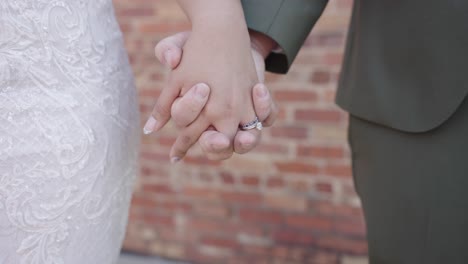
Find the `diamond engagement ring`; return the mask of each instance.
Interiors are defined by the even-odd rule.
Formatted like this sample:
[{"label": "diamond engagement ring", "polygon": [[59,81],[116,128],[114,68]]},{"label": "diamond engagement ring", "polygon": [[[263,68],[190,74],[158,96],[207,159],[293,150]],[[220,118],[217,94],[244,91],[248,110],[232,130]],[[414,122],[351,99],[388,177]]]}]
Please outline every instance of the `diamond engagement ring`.
[{"label": "diamond engagement ring", "polygon": [[244,131],[253,129],[262,130],[263,126],[257,116],[254,120],[246,124],[242,125],[239,126],[241,130],[243,130]]}]

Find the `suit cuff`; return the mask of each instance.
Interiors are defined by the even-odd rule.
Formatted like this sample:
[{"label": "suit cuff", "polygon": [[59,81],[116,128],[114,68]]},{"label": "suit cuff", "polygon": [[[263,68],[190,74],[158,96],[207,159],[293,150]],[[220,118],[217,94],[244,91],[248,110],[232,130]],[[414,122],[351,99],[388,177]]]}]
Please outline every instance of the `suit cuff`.
[{"label": "suit cuff", "polygon": [[287,73],[292,63],[297,55],[305,40],[322,13],[328,1],[329,0],[242,0],[246,20],[249,28],[267,35],[273,39],[281,48],[284,53],[270,53],[266,60],[266,70],[278,73]]}]

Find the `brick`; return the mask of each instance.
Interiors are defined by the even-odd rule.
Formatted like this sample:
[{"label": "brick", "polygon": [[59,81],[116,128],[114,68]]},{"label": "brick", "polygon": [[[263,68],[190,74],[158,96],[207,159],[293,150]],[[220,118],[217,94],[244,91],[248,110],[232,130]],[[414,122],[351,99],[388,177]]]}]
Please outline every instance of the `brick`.
[{"label": "brick", "polygon": [[311,102],[316,101],[318,97],[316,92],[312,91],[295,91],[287,90],[285,91],[276,91],[274,94],[274,98],[279,101],[288,102],[294,102],[305,101],[310,103]]},{"label": "brick", "polygon": [[289,254],[289,250],[288,247],[284,246],[275,246],[272,251],[272,255],[279,258],[287,258]]},{"label": "brick", "polygon": [[143,216],[143,220],[147,223],[153,226],[158,227],[172,228],[174,225],[174,219],[169,215],[165,215],[152,212],[147,211],[149,212],[144,213]]},{"label": "brick", "polygon": [[160,153],[152,152],[142,152],[140,155],[141,159],[143,160],[154,161],[152,162],[157,161],[168,162],[169,160],[169,155]]},{"label": "brick", "polygon": [[278,170],[279,171],[285,173],[299,173],[312,174],[316,174],[320,171],[319,170],[318,166],[311,164],[303,163],[299,162],[295,162],[291,161],[293,162],[276,162],[275,165]]},{"label": "brick", "polygon": [[138,237],[131,237],[127,235],[126,238],[123,243],[123,247],[128,251],[144,254],[144,253],[148,253],[149,251],[147,242],[146,242]]},{"label": "brick", "polygon": [[165,245],[165,252],[164,256],[168,257],[171,259],[184,259],[185,255],[185,247],[182,245],[178,243],[170,243]]},{"label": "brick", "polygon": [[279,176],[280,177],[271,177],[267,179],[267,187],[272,188],[281,188],[285,186],[285,182],[283,178]]},{"label": "brick", "polygon": [[286,224],[292,227],[309,230],[317,230],[321,232],[330,231],[332,228],[332,220],[330,219],[325,218],[316,216],[300,215],[291,215],[286,217]]},{"label": "brick", "polygon": [[237,238],[238,242],[245,246],[244,247],[244,248],[251,247],[256,247],[263,252],[268,252],[269,250],[265,247],[269,247],[273,242],[271,238],[269,237],[264,236],[256,234],[246,233],[248,232],[244,232],[239,234],[238,233]]},{"label": "brick", "polygon": [[183,232],[179,232],[177,231],[177,227],[174,228],[160,228],[158,231],[158,240],[164,241],[166,245],[168,241],[169,242],[177,243],[181,244],[190,242],[194,239],[190,236],[190,232],[189,234],[184,234]]},{"label": "brick", "polygon": [[246,186],[254,187],[259,186],[260,182],[259,176],[250,175],[246,175],[246,176],[241,177],[241,183]]},{"label": "brick", "polygon": [[226,218],[230,215],[230,211],[225,205],[219,204],[208,204],[205,203],[201,204],[197,204],[194,208],[194,213],[207,217],[214,218]]},{"label": "brick", "polygon": [[292,245],[311,246],[314,241],[314,239],[311,234],[308,234],[304,232],[285,230],[279,230],[274,233],[274,240],[280,244]]},{"label": "brick", "polygon": [[288,182],[288,190],[293,193],[296,194],[305,195],[309,193],[312,189],[311,183],[308,181],[304,179],[296,179]]},{"label": "brick", "polygon": [[170,186],[166,184],[155,184],[145,183],[142,189],[145,192],[159,194],[173,194],[174,192],[173,188]]},{"label": "brick", "polygon": [[225,191],[221,193],[221,199],[226,202],[231,203],[235,203],[246,204],[244,203],[252,204],[259,203],[261,200],[261,196],[259,193],[249,192],[228,191],[227,191]]},{"label": "brick", "polygon": [[343,54],[341,53],[328,53],[324,55],[323,62],[327,65],[332,66],[341,65],[343,61]]},{"label": "brick", "polygon": [[296,195],[288,194],[266,194],[264,197],[264,204],[268,207],[273,209],[280,210],[288,212],[305,212],[307,208],[307,202],[306,197]]},{"label": "brick", "polygon": [[330,82],[331,80],[331,76],[330,72],[324,71],[315,71],[314,73],[313,71],[311,78],[311,82],[317,84],[326,84]]},{"label": "brick", "polygon": [[161,89],[154,88],[150,87],[144,87],[139,90],[139,96],[143,97],[144,98],[154,98],[155,100],[160,96],[161,90]]},{"label": "brick", "polygon": [[309,257],[306,263],[313,264],[339,264],[340,259],[339,259],[338,255],[334,253],[324,252],[317,252],[310,257]]},{"label": "brick", "polygon": [[[142,179],[143,180],[161,178],[166,178],[168,177],[168,173],[165,168],[160,167],[156,168],[152,167],[148,167],[148,164],[144,164],[144,162],[142,162],[141,171],[140,175]],[[152,163],[154,162],[149,162]]]},{"label": "brick", "polygon": [[215,178],[216,176],[211,174],[202,172],[198,176],[198,180],[203,183],[207,185],[205,186],[208,186],[208,184],[213,183],[215,182]]},{"label": "brick", "polygon": [[318,46],[324,46],[333,47],[331,46],[337,47],[342,45],[344,41],[344,34],[341,32],[325,32],[327,33],[314,34],[311,38],[307,39],[305,45]]},{"label": "brick", "polygon": [[219,199],[220,195],[219,192],[216,191],[212,189],[207,188],[187,187],[182,190],[182,194],[183,194],[191,199],[212,200],[210,201],[214,200]]},{"label": "brick", "polygon": [[323,173],[326,175],[333,176],[350,178],[352,174],[352,172],[351,165],[345,164],[347,165],[333,165],[329,164],[323,169]]},{"label": "brick", "polygon": [[262,143],[253,150],[257,153],[264,153],[270,155],[283,155],[288,153],[288,147],[284,145],[276,144],[268,144]]},{"label": "brick", "polygon": [[221,171],[219,174],[219,176],[224,184],[226,184],[231,185],[235,183],[235,179],[233,175],[229,172],[225,171]]},{"label": "brick", "polygon": [[172,147],[174,145],[176,138],[174,137],[160,136],[158,139],[158,143],[163,146]]},{"label": "brick", "polygon": [[345,205],[339,204],[333,204],[329,202],[323,201],[309,201],[309,209],[319,215],[330,217],[332,216],[339,218],[351,219],[362,220],[362,208],[356,208]]},{"label": "brick", "polygon": [[356,240],[344,237],[336,236],[329,236],[325,237],[322,237],[316,241],[318,246],[328,250],[334,250],[350,254],[361,255],[367,254],[367,243],[361,240]]},{"label": "brick", "polygon": [[150,197],[143,196],[139,196],[135,195],[132,199],[132,206],[137,207],[143,207],[147,209],[151,209],[156,207],[157,203],[152,199],[148,198]]},{"label": "brick", "polygon": [[331,194],[333,193],[333,185],[331,183],[327,182],[316,182],[315,184],[315,188],[318,192],[322,193]]},{"label": "brick", "polygon": [[194,259],[200,263],[219,263],[226,258],[230,258],[234,253],[232,249],[213,246],[205,245],[200,245],[199,248],[199,253],[204,256],[203,257],[199,256]]},{"label": "brick", "polygon": [[217,166],[221,165],[221,161],[219,161],[209,160],[208,158],[201,156],[186,156],[183,161],[184,163],[193,165],[206,166]]},{"label": "brick", "polygon": [[324,147],[318,146],[308,146],[300,145],[297,150],[297,154],[298,156],[309,157],[327,159],[327,160],[334,159],[340,159],[344,157],[345,153],[344,148],[341,146],[322,146]]},{"label": "brick", "polygon": [[243,222],[253,222],[267,224],[278,224],[282,222],[283,221],[283,217],[281,213],[273,211],[270,211],[258,209],[251,209],[243,208],[245,209],[240,209],[239,214],[239,219]]},{"label": "brick", "polygon": [[230,248],[234,249],[238,247],[239,245],[239,243],[234,239],[223,238],[215,237],[204,237],[201,241],[200,243],[204,245],[221,248]]},{"label": "brick", "polygon": [[333,223],[333,229],[334,229],[336,233],[341,234],[347,235],[355,237],[360,237],[364,240],[366,233],[366,229],[364,221],[345,219],[341,219],[336,221]]},{"label": "brick", "polygon": [[220,221],[209,218],[193,217],[191,218],[190,218],[187,225],[189,230],[193,230],[197,232],[198,233],[223,233],[223,228],[226,228],[227,225],[219,222]]},{"label": "brick", "polygon": [[297,247],[290,250],[290,259],[297,261],[303,262],[306,255],[306,251],[302,248]]},{"label": "brick", "polygon": [[155,209],[163,211],[167,213],[173,214],[177,212],[184,212],[186,213],[191,211],[193,206],[193,205],[187,202],[179,201],[177,201],[173,199],[168,199],[166,200],[157,202],[157,206]]},{"label": "brick", "polygon": [[303,139],[307,138],[308,132],[307,128],[303,127],[293,126],[276,126],[271,128],[271,135],[274,137],[286,138],[291,139]]}]

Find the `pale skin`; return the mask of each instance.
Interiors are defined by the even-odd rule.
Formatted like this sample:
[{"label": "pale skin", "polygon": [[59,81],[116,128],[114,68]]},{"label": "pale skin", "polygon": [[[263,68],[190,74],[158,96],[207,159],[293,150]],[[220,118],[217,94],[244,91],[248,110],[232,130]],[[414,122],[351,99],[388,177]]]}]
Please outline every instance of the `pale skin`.
[{"label": "pale skin", "polygon": [[171,151],[171,160],[175,162],[183,158],[190,147],[198,140],[205,154],[209,159],[218,160],[229,158],[234,152],[245,153],[254,148],[260,139],[260,130],[238,131],[239,124],[247,123],[258,116],[265,126],[271,125],[276,117],[277,111],[268,91],[263,84],[255,84],[264,79],[264,58],[275,45],[274,41],[263,35],[255,32],[248,33],[239,1],[202,0],[198,1],[188,0],[179,2],[192,22],[192,33],[179,33],[160,42],[156,48],[156,54],[159,60],[174,70],[170,75],[168,87],[163,91],[145,128],[146,132],[157,131],[165,125],[171,116],[181,131]]}]

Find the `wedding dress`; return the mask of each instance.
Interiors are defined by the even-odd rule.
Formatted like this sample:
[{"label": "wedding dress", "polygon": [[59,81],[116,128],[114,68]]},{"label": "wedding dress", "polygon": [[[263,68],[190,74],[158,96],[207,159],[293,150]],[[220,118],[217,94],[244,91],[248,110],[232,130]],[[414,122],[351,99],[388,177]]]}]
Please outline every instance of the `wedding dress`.
[{"label": "wedding dress", "polygon": [[114,263],[118,256],[125,230],[132,187],[136,171],[139,124],[136,93],[133,84],[133,79],[118,24],[115,18],[111,0],[0,0],[0,264],[101,264]]}]

